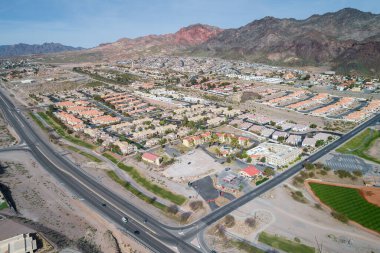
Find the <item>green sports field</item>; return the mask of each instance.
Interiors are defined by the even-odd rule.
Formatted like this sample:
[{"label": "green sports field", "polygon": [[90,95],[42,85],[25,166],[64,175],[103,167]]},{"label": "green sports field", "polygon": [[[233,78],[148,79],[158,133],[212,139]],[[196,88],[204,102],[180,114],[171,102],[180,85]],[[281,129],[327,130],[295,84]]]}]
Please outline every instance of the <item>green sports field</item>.
[{"label": "green sports field", "polygon": [[315,183],[309,183],[312,190],[321,201],[339,213],[346,216],[348,219],[356,222],[367,228],[371,229],[375,231],[380,232],[380,207],[368,202],[360,195],[360,191],[357,189],[337,186]]}]

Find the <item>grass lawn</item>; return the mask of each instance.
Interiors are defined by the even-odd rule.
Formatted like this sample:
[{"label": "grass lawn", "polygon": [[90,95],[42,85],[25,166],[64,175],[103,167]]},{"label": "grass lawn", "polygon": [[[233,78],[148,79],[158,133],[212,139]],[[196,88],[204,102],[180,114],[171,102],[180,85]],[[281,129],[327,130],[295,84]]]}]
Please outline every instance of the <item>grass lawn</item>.
[{"label": "grass lawn", "polygon": [[265,232],[260,232],[258,240],[261,242],[275,248],[291,253],[315,253],[315,248],[313,247],[308,246],[298,242],[287,239],[283,237],[269,234]]},{"label": "grass lawn", "polygon": [[380,158],[378,158],[370,156],[366,153],[371,147],[375,142],[377,138],[380,138],[380,131],[377,130],[367,129],[347,142],[340,147],[336,149],[337,152],[345,154],[352,154],[371,161],[378,163],[380,163]]},{"label": "grass lawn", "polygon": [[147,203],[148,203],[158,208],[163,211],[167,211],[167,206],[161,203],[156,201],[156,200],[149,197],[144,194],[137,189],[133,187],[130,183],[125,181],[119,177],[118,176],[114,171],[108,171],[107,173],[109,177],[129,191],[136,196]]},{"label": "grass lawn", "polygon": [[84,147],[91,149],[95,149],[97,147],[94,145],[86,142],[67,133],[62,127],[62,126],[58,123],[52,118],[50,116],[43,112],[38,112],[39,115],[52,127],[53,127],[56,132],[63,138],[71,142]]},{"label": "grass lawn", "polygon": [[93,155],[83,151],[73,146],[66,146],[67,148],[68,149],[82,155],[83,156],[84,156],[92,161],[99,163],[103,161],[102,160]]},{"label": "grass lawn", "polygon": [[367,228],[380,232],[380,207],[366,201],[360,194],[359,190],[357,189],[343,187],[330,185],[314,183],[309,183],[310,187],[319,199],[324,203],[333,209],[337,212],[346,216],[347,218],[356,222]]},{"label": "grass lawn", "polygon": [[[140,185],[153,193],[174,203],[174,204],[181,205],[186,201],[186,197],[182,195],[179,195],[165,189],[158,185],[151,182],[140,174],[134,167],[128,166],[122,163],[118,163],[118,167],[126,172]],[[102,155],[107,158],[116,164],[119,162],[116,158],[109,154],[106,153]]]},{"label": "grass lawn", "polygon": [[8,208],[8,206],[7,202],[2,202],[0,205],[0,210],[7,208]]},{"label": "grass lawn", "polygon": [[45,131],[47,130],[43,123],[41,122],[39,118],[36,117],[33,113],[29,113],[30,116],[33,120],[39,127]]},{"label": "grass lawn", "polygon": [[245,252],[250,253],[264,253],[266,252],[262,250],[245,242],[237,241],[232,241],[231,244],[235,247]]}]

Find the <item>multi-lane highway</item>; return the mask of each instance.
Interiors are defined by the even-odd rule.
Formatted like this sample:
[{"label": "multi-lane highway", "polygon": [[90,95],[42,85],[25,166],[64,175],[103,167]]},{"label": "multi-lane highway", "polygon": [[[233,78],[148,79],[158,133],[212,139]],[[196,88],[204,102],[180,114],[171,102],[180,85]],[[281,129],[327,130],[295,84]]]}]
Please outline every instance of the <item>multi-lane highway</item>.
[{"label": "multi-lane highway", "polygon": [[[199,249],[177,237],[162,224],[158,222],[125,200],[94,180],[58,153],[55,152],[53,147],[37,134],[19,110],[13,104],[5,94],[3,90],[0,90],[0,105],[5,117],[15,130],[19,136],[29,147],[30,151],[38,162],[49,172],[59,180],[72,192],[80,197],[106,217],[115,223],[120,225],[134,237],[155,252],[174,252],[173,247],[177,247],[180,252],[199,252]],[[130,222],[124,224],[121,219],[124,215],[130,217]],[[107,203],[106,207],[103,207],[102,203]],[[145,219],[149,219],[147,223],[143,223]]]},{"label": "multi-lane highway", "polygon": [[[161,223],[139,209],[125,199],[116,194],[90,177],[60,154],[56,153],[53,146],[42,138],[30,125],[30,123],[14,105],[4,91],[0,89],[0,105],[7,120],[13,127],[23,142],[27,144],[31,153],[42,166],[59,180],[65,184],[68,189],[85,200],[90,205],[113,222],[121,226],[134,237],[155,252],[174,252],[174,246],[181,252],[198,252],[202,251],[188,242],[204,229],[229,213],[276,186],[294,175],[302,169],[302,163],[299,163],[286,171],[256,188],[250,192],[205,216],[199,220],[191,224],[181,227],[171,227]],[[378,115],[362,124],[331,144],[324,147],[306,160],[313,162],[337,147],[370,125],[380,120],[380,115]],[[127,216],[131,218],[129,223],[125,224],[121,220],[121,216]],[[107,207],[103,207],[101,203],[107,203]],[[178,230],[184,231],[179,235]],[[148,218],[147,224],[143,221]]]}]

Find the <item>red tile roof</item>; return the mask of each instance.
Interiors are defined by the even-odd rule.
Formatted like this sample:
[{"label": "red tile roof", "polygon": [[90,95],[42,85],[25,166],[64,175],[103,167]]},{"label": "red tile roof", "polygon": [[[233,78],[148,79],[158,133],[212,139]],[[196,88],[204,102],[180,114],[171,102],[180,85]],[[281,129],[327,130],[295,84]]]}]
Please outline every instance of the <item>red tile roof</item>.
[{"label": "red tile roof", "polygon": [[149,152],[145,153],[141,156],[144,158],[151,161],[154,161],[158,158],[160,157],[152,153],[147,153]]},{"label": "red tile roof", "polygon": [[252,177],[253,176],[255,176],[261,174],[261,171],[256,168],[255,166],[251,165],[242,170],[242,172],[244,172],[248,175]]}]

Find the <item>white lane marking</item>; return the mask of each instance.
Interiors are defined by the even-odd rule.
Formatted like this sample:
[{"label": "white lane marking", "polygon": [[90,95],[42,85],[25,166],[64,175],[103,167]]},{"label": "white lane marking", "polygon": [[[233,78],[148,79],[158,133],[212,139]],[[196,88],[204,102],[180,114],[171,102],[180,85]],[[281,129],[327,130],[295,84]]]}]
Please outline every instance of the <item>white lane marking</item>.
[{"label": "white lane marking", "polygon": [[[36,147],[44,157],[48,160],[53,164],[60,170],[71,177],[76,180],[89,190],[95,194],[104,201],[106,202],[115,208],[120,212],[125,215],[129,215],[126,213],[117,206],[114,205],[110,202],[94,191],[85,184],[80,180],[76,178],[70,173],[62,169],[58,166],[52,161],[42,152],[40,148],[36,146]],[[138,220],[137,219],[133,219],[133,221],[139,224],[143,227],[150,231],[152,233],[156,235],[157,235],[156,232],[151,229],[142,223]]]}]

